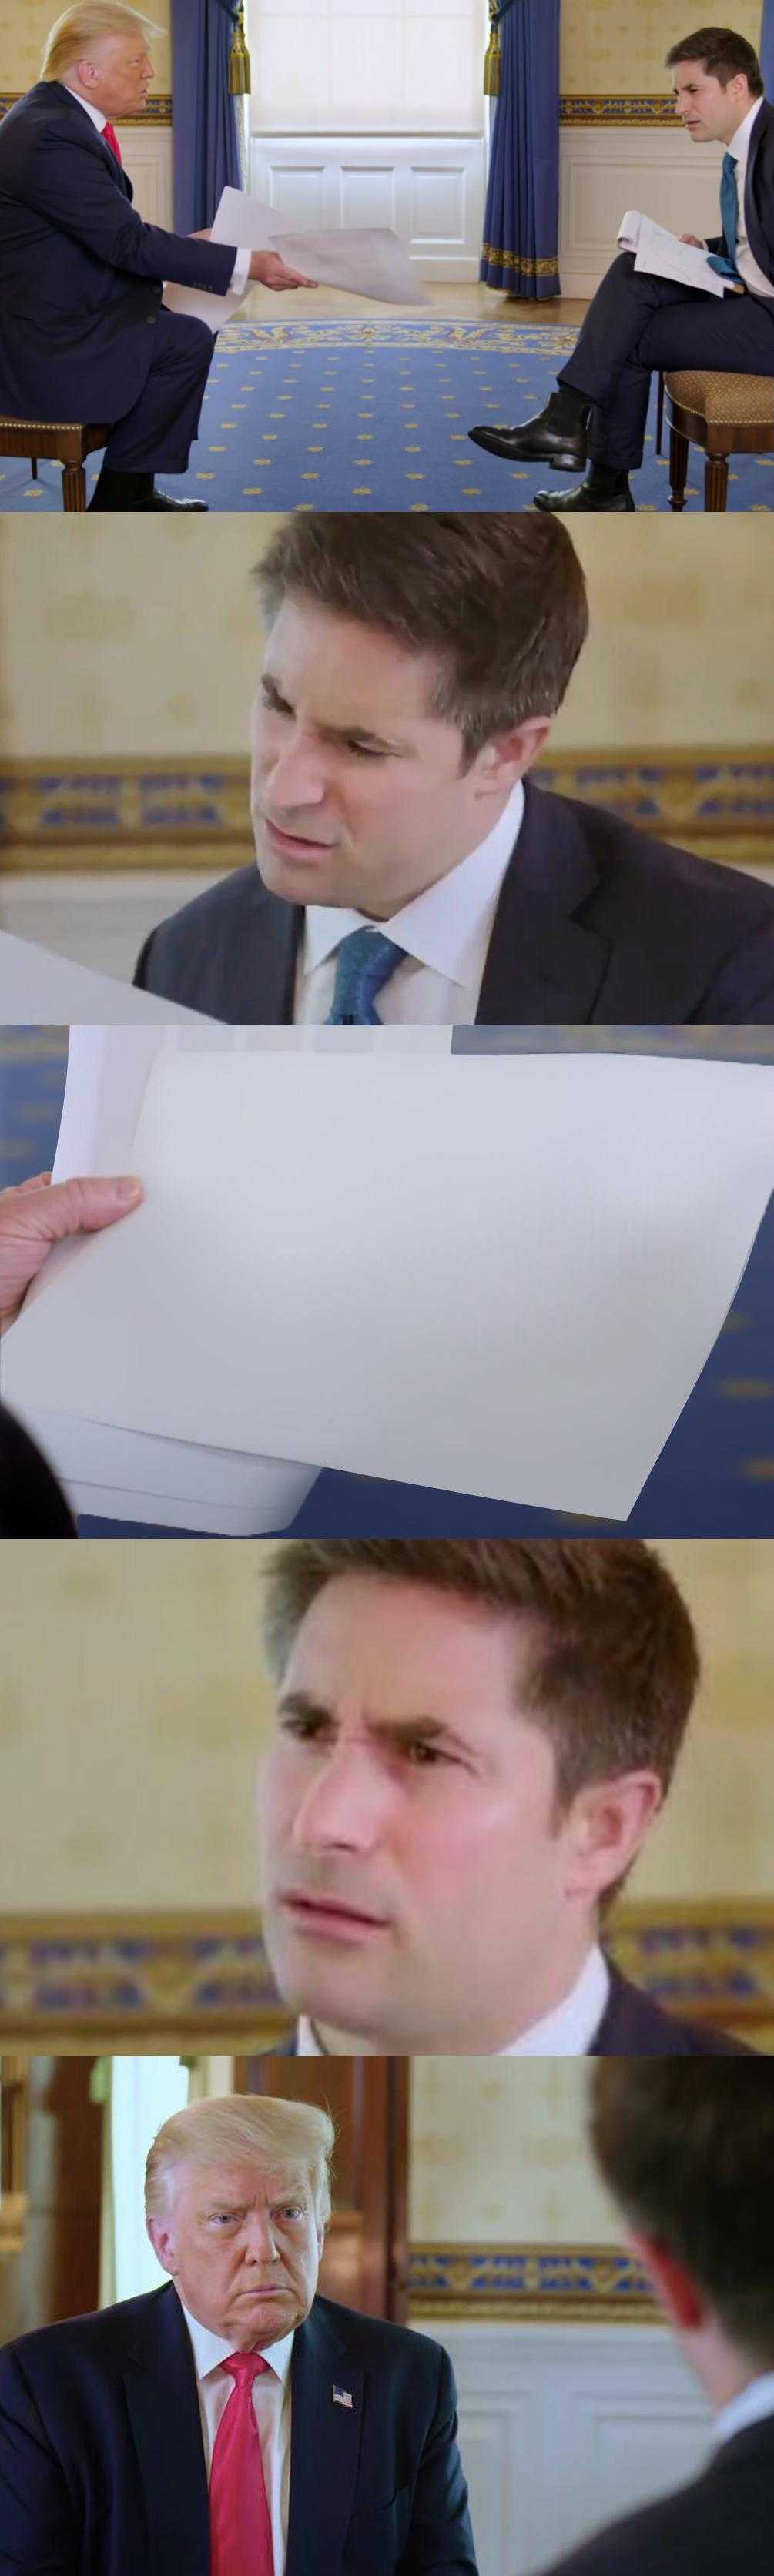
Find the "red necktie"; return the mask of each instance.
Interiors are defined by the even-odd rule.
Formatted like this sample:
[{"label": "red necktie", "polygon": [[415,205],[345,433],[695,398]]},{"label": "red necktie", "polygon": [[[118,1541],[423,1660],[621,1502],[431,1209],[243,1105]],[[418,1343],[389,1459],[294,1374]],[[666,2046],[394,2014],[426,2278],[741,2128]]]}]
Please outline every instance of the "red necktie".
[{"label": "red necktie", "polygon": [[235,2352],[222,2363],[235,2382],[219,2425],[212,2456],[210,2486],[211,2576],[274,2576],[271,2524],[258,2428],[253,2403],[253,2380],[270,2367],[262,2356],[253,2352]]},{"label": "red necktie", "polygon": [[122,166],[122,159],[118,139],[112,124],[106,123],[102,129],[102,138],[109,146],[118,162],[119,166]]}]

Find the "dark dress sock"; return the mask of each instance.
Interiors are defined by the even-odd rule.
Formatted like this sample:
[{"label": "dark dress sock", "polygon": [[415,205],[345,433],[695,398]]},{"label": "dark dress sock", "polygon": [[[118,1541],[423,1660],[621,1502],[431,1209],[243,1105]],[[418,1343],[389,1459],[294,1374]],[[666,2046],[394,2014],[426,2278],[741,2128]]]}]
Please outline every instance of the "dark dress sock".
[{"label": "dark dress sock", "polygon": [[116,510],[137,508],[152,497],[154,486],[153,472],[122,471],[102,465],[90,506],[99,509]]}]

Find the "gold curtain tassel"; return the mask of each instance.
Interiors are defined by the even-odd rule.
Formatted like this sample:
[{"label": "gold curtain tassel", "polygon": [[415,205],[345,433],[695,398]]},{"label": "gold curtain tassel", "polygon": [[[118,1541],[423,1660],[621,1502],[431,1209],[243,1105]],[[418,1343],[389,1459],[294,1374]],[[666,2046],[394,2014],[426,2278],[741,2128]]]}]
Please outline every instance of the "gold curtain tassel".
[{"label": "gold curtain tassel", "polygon": [[[495,97],[499,96],[501,88],[501,51],[499,27],[491,23],[489,39],[484,66],[484,96]],[[497,0],[489,0],[490,20],[494,17]]]},{"label": "gold curtain tassel", "polygon": [[233,36],[229,67],[229,90],[232,95],[249,95],[251,91],[251,69],[250,56],[245,36],[244,7],[240,5],[238,20]]}]

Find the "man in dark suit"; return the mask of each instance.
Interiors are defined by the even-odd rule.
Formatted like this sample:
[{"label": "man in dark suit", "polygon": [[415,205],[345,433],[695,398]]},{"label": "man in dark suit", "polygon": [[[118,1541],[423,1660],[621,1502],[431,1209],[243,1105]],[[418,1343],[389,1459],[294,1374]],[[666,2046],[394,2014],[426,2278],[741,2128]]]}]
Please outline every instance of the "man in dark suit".
[{"label": "man in dark suit", "polygon": [[642,1541],[578,1540],[315,1540],[291,1542],[271,1555],[265,1580],[264,1645],[277,1696],[277,1731],[266,1762],[261,1794],[265,1940],[278,1993],[299,2018],[293,2052],[481,2055],[736,2054],[738,2043],[708,2028],[675,2021],[626,1981],[606,1956],[599,1930],[664,1801],[700,1674],[689,1612],[664,1564]]},{"label": "man in dark suit", "polygon": [[555,2565],[549,2576],[771,2576],[774,2509],[774,2068],[761,2062],[732,2069],[675,2063],[646,2068],[624,2063],[597,2068],[593,2081],[592,2138],[601,2174],[612,2190],[661,2306],[714,2411],[713,2448],[708,2464],[692,2483],[601,2531]]},{"label": "man in dark suit", "polygon": [[252,807],[258,868],[240,870],[194,900],[149,936],[135,972],[140,987],[230,1023],[419,1021],[464,1024],[755,1022],[774,1017],[774,891],[756,879],[655,842],[610,813],[547,793],[526,775],[546,742],[588,630],[584,573],[562,523],[525,514],[310,514],[289,518],[256,569],[268,630],[264,669],[254,709]]},{"label": "man in dark suit", "polygon": [[144,108],[153,67],[147,48],[148,20],[114,0],[97,7],[74,7],[56,24],[44,55],[43,77],[8,113],[0,126],[0,408],[20,420],[58,419],[110,424],[110,433],[91,509],[203,509],[205,502],[176,502],[155,489],[154,470],[186,471],[215,343],[207,323],[162,306],[163,281],[222,295],[257,278],[273,289],[305,283],[274,254],[252,255],[199,238],[179,238],[139,219],[112,120],[136,116]]},{"label": "man in dark suit", "polygon": [[163,2125],[148,2161],[147,2225],[170,2286],[89,2316],[26,2335],[0,2355],[0,2576],[117,2576],[310,2576],[472,2576],[477,2574],[466,2487],[457,2446],[454,2378],[446,2351],[429,2338],[316,2296],[316,2285],[329,2201],[327,2171],[334,2129],[327,2112],[301,2102],[233,2096],[190,2106]]},{"label": "man in dark suit", "polygon": [[480,425],[469,434],[480,447],[511,460],[537,461],[581,471],[589,458],[590,472],[581,486],[536,493],[536,505],[545,510],[632,510],[635,506],[628,477],[642,463],[651,378],[653,370],[705,369],[774,376],[774,109],[764,98],[760,66],[753,46],[731,30],[705,26],[672,47],[666,61],[673,72],[676,109],[693,143],[722,142],[725,147],[721,194],[721,231],[705,245],[689,234],[682,238],[708,251],[727,284],[722,296],[636,270],[634,253],[625,251],[614,262],[593,299],[572,355],[558,376],[558,388],[538,417],[512,428]]}]

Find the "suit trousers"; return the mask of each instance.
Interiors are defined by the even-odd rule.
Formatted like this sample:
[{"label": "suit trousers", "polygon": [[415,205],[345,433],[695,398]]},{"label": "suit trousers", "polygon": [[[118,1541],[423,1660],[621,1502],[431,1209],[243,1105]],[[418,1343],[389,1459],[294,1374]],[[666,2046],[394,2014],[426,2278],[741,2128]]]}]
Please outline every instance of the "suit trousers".
[{"label": "suit trousers", "polygon": [[596,462],[627,472],[642,465],[651,376],[653,370],[706,369],[774,377],[774,296],[770,306],[746,292],[717,298],[635,270],[633,252],[623,252],[613,263],[594,296],[574,350],[558,379],[587,397],[593,405],[588,434],[589,455]]},{"label": "suit trousers", "polygon": [[202,402],[216,341],[207,324],[193,317],[173,314],[160,305],[144,326],[152,333],[152,362],[142,390],[132,408],[112,427],[104,458],[105,465],[117,471],[151,472],[157,469],[183,473],[188,465],[190,447],[197,433]]}]

